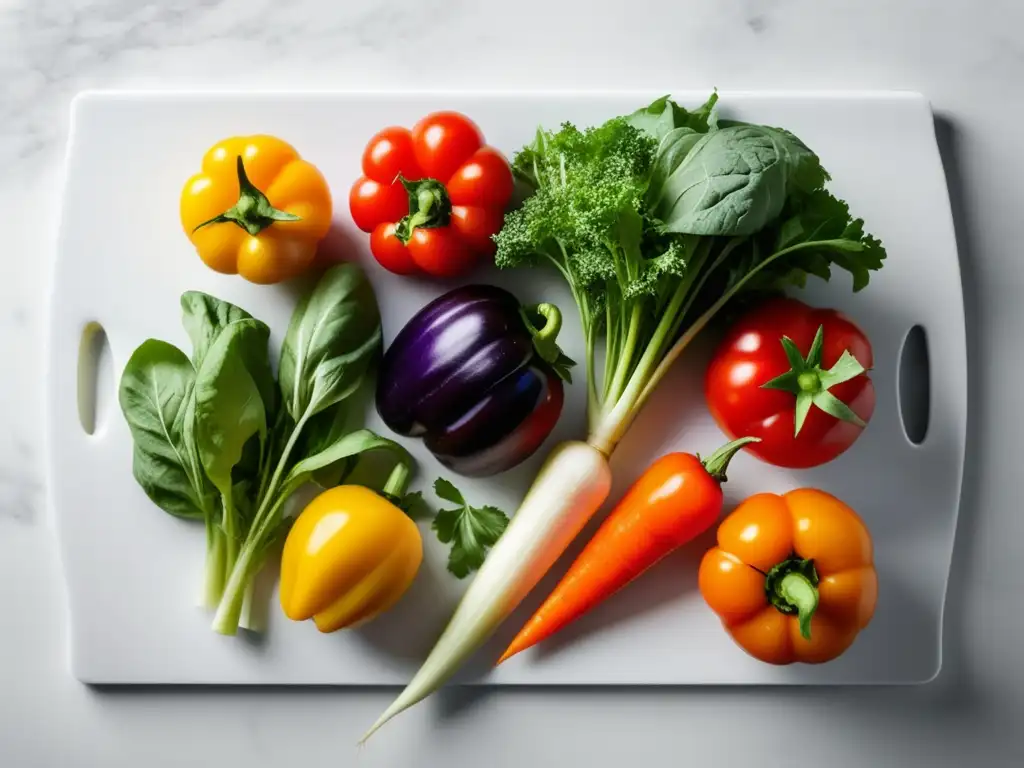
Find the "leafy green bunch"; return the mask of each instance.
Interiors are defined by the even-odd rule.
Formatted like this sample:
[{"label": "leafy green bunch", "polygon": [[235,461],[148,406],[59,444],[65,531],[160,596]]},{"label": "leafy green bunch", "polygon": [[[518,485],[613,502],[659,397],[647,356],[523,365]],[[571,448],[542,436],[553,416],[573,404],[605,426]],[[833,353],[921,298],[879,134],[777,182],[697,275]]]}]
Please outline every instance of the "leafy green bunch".
[{"label": "leafy green bunch", "polygon": [[[521,207],[507,214],[502,230],[496,236],[496,263],[504,269],[547,262],[563,275],[577,303],[586,340],[590,443],[610,454],[666,370],[698,332],[735,299],[804,285],[808,274],[829,280],[833,265],[852,273],[855,292],[868,285],[870,272],[882,266],[885,250],[850,213],[847,205],[824,188],[830,178],[817,157],[802,141],[785,129],[718,119],[715,93],[699,108],[691,112],[665,97],[636,112],[584,130],[566,122],[556,131],[539,130],[533,142],[515,155],[512,170],[531,192]],[[596,372],[597,350],[603,337],[605,364],[599,381]]]},{"label": "leafy green bunch", "polygon": [[269,328],[243,309],[204,293],[189,291],[182,296],[183,322],[194,348],[191,359],[171,343],[151,338],[138,347],[127,363],[119,385],[119,401],[134,441],[133,475],[152,501],[170,515],[204,521],[208,539],[203,604],[216,610],[214,630],[232,635],[240,625],[256,629],[248,614],[254,580],[268,553],[289,528],[284,504],[308,480],[327,488],[343,481],[363,452],[381,448],[394,452],[399,460],[383,492],[397,499],[403,495],[410,474],[409,457],[397,444],[364,429],[349,430],[347,400],[360,386],[381,351],[382,337],[379,312],[373,290],[363,273],[353,265],[341,265],[328,270],[294,312],[283,344],[276,380],[268,360]]}]

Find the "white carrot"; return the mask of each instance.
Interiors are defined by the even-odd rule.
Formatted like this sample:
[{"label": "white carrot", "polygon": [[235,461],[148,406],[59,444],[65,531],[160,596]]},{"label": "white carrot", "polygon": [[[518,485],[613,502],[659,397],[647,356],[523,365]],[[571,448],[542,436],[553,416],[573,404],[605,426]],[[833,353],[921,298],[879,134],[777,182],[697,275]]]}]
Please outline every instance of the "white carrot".
[{"label": "white carrot", "polygon": [[610,490],[611,475],[606,456],[586,443],[571,440],[556,447],[545,462],[516,514],[474,579],[445,630],[419,671],[401,694],[363,737],[364,741],[392,717],[423,699],[446,681],[469,655],[481,645],[532,589],[605,500]]}]

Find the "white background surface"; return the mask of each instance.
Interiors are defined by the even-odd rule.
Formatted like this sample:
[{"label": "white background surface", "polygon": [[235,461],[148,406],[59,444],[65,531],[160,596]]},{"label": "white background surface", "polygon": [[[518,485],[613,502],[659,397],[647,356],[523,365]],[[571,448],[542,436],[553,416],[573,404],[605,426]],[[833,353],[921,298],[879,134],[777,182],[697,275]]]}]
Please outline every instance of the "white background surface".
[{"label": "white background surface", "polygon": [[[1017,0],[927,2],[923,0],[745,0],[557,3],[537,0],[510,3],[174,1],[148,4],[129,0],[0,0],[0,206],[5,222],[0,293],[0,606],[0,766],[132,766],[317,764],[379,766],[660,765],[781,765],[800,758],[831,766],[1011,766],[1024,761],[1024,682],[1022,588],[1018,382],[1024,371],[1019,341],[1024,330],[1020,139],[1024,116],[1024,6]],[[81,87],[285,87],[298,82],[304,87],[638,87],[907,88],[927,93],[938,113],[961,244],[972,355],[972,439],[948,602],[943,673],[934,684],[916,689],[800,690],[712,690],[704,689],[451,692],[403,716],[356,757],[350,738],[387,703],[392,692],[320,690],[93,690],[66,675],[64,598],[52,538],[43,521],[40,427],[43,299],[69,99]]]}]

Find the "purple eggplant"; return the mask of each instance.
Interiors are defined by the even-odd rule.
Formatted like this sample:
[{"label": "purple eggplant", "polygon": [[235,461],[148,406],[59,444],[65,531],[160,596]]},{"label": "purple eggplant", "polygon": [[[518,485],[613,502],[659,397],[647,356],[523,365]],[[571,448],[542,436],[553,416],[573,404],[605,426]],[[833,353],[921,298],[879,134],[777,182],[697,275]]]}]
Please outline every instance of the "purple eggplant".
[{"label": "purple eggplant", "polygon": [[376,396],[376,409],[387,426],[400,435],[422,437],[427,448],[448,468],[462,475],[485,476],[508,470],[535,452],[557,423],[564,401],[562,380],[570,381],[568,369],[574,364],[554,343],[562,321],[558,309],[549,303],[524,308],[510,292],[491,285],[466,285],[452,290],[427,304],[406,324],[385,353],[379,369]]}]

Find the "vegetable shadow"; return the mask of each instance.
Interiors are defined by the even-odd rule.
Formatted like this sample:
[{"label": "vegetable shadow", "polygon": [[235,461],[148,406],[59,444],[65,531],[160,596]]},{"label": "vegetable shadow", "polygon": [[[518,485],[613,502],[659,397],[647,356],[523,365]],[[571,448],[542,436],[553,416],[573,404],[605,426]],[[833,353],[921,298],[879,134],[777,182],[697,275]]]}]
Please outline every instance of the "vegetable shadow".
[{"label": "vegetable shadow", "polygon": [[[541,660],[567,652],[591,635],[599,633],[615,625],[627,624],[646,614],[671,609],[672,604],[698,591],[698,569],[705,552],[715,544],[717,524],[687,544],[668,555],[638,578],[643,585],[629,584],[557,633],[536,646],[535,655]],[[725,514],[732,510],[726,508]]]},{"label": "vegetable shadow", "polygon": [[[314,262],[314,271],[318,272],[340,263],[361,261],[367,247],[366,240],[367,236],[355,229],[355,225],[334,219],[327,233],[319,245]],[[360,239],[357,235],[364,235]]]},{"label": "vegetable shadow", "polygon": [[[402,661],[419,663],[427,656],[455,609],[458,601],[458,594],[449,587],[450,576],[445,569],[445,563],[440,559],[425,557],[413,584],[393,607],[370,622],[352,629],[350,634],[371,646],[374,651]],[[410,674],[416,670],[410,666]],[[431,535],[425,530],[423,536]]]}]

